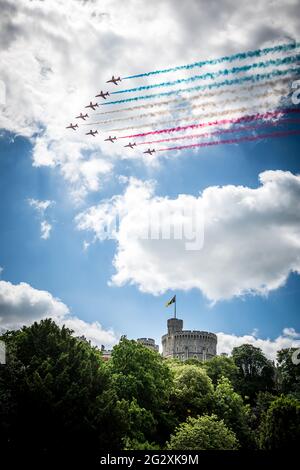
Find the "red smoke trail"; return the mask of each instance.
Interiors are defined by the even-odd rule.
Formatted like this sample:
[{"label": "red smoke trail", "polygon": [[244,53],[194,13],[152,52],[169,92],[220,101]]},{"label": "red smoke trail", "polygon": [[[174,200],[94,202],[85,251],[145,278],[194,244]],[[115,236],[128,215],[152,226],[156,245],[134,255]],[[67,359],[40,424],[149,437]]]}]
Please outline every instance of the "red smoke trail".
[{"label": "red smoke trail", "polygon": [[252,115],[246,115],[239,118],[224,119],[202,123],[196,124],[192,124],[185,126],[180,126],[173,128],[169,128],[158,130],[124,136],[120,136],[119,139],[129,138],[133,138],[144,137],[148,135],[157,135],[165,133],[169,133],[182,131],[188,129],[193,129],[205,127],[221,125],[226,124],[232,124],[244,122],[248,122],[261,119],[266,119],[279,116],[283,114],[294,113],[300,113],[300,109],[294,108],[290,108],[269,112],[263,113],[259,113]]},{"label": "red smoke trail", "polygon": [[258,124],[238,127],[226,129],[203,133],[197,134],[185,135],[177,137],[167,138],[156,140],[137,143],[137,145],[145,145],[176,141],[181,140],[188,140],[192,139],[199,138],[209,137],[213,135],[219,135],[228,133],[232,133],[257,130],[273,126],[279,126],[283,124],[300,124],[300,119],[286,119],[279,121],[271,121],[264,124]]},{"label": "red smoke trail", "polygon": [[198,147],[204,147],[217,145],[228,144],[232,144],[242,142],[259,140],[260,139],[275,137],[283,137],[291,135],[300,135],[300,129],[298,130],[285,131],[262,134],[254,136],[244,136],[240,138],[237,138],[226,140],[207,142],[183,146],[179,146],[162,149],[158,149],[157,151],[164,151],[177,150],[190,149]]}]

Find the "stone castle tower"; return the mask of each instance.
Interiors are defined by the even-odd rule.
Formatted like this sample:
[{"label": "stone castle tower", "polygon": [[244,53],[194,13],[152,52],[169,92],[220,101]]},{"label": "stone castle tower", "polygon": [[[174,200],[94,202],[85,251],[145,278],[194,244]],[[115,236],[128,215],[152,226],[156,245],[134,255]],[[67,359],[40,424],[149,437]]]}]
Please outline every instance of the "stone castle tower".
[{"label": "stone castle tower", "polygon": [[183,330],[183,320],[175,318],[170,318],[167,322],[168,332],[162,338],[163,357],[177,358],[183,361],[188,359],[193,358],[203,361],[210,359],[216,355],[217,340],[217,336],[213,333],[195,330]]}]

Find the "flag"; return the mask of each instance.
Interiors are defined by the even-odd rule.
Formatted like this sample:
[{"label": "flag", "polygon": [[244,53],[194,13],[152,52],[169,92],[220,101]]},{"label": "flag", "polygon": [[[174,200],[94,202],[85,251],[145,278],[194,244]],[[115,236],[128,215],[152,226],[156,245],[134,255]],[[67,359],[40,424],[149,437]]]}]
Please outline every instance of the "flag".
[{"label": "flag", "polygon": [[167,302],[165,306],[167,307],[172,304],[175,303],[176,303],[176,295],[174,295],[172,299]]}]

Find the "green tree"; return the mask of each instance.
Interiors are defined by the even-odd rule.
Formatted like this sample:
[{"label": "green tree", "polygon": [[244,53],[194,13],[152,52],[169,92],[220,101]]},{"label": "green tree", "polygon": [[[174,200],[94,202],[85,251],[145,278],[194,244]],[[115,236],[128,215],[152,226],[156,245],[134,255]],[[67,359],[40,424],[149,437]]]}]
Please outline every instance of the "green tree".
[{"label": "green tree", "polygon": [[271,450],[298,449],[300,440],[300,402],[294,398],[281,396],[272,402],[262,421],[260,429],[259,441],[261,449]]},{"label": "green tree", "polygon": [[254,402],[256,394],[260,391],[274,391],[274,385],[275,369],[273,363],[267,359],[260,349],[248,344],[245,344],[238,347],[235,347],[232,352],[232,357],[235,364],[238,368],[238,372],[236,382],[236,390],[243,396],[249,398],[250,402]]},{"label": "green tree", "polygon": [[291,393],[300,399],[300,363],[298,364],[293,363],[292,357],[296,350],[296,348],[292,348],[288,349],[283,349],[277,352],[277,378],[279,391],[286,394]]},{"label": "green tree", "polygon": [[257,428],[260,424],[265,413],[266,413],[270,406],[272,402],[278,398],[279,397],[269,392],[259,392],[256,397],[255,403],[252,409],[253,410],[253,414],[255,418],[255,427]]},{"label": "green tree", "polygon": [[185,420],[188,416],[196,416],[210,411],[212,407],[213,387],[211,380],[203,369],[195,365],[179,365],[175,364],[172,368],[174,375],[174,386],[171,399],[172,399],[173,408],[179,421],[180,422]]},{"label": "green tree", "polygon": [[171,436],[170,441],[167,445],[167,448],[171,450],[236,450],[239,446],[238,441],[233,431],[227,428],[223,420],[219,420],[215,415],[210,416],[205,415],[197,418],[188,418],[186,422],[179,425],[175,433]]},{"label": "green tree", "polygon": [[[158,353],[147,348],[133,340],[129,340],[123,337],[118,344],[113,348],[112,357],[108,364],[108,368],[112,376],[112,381],[117,394],[120,400],[125,400],[130,403],[134,400],[135,405],[148,412],[149,424],[144,430],[143,434],[145,438],[150,441],[154,439],[154,434],[158,441],[165,441],[170,429],[174,427],[173,418],[169,411],[169,399],[173,384],[173,378],[169,367]],[[137,438],[130,433],[130,438]]]},{"label": "green tree", "polygon": [[249,405],[244,405],[242,397],[236,392],[234,390],[231,383],[228,378],[222,377],[219,381],[213,395],[213,409],[215,414],[221,419],[223,419],[225,424],[234,431],[242,447],[242,448],[251,449],[255,447],[255,440],[250,426],[251,422],[251,410]]},{"label": "green tree", "polygon": [[218,381],[223,377],[227,377],[234,386],[238,373],[238,368],[231,357],[215,356],[210,360],[205,362],[204,367],[208,375],[211,379],[214,385],[217,385]]},{"label": "green tree", "polygon": [[109,448],[117,449],[121,447],[124,434],[124,424],[127,418],[110,384],[109,374],[103,363],[100,352],[86,341],[73,337],[71,330],[64,327],[60,328],[52,321],[48,319],[14,332],[8,332],[2,336],[7,348],[7,365],[0,368],[0,385],[1,445],[12,450],[17,449],[29,453],[41,453],[46,456],[61,453],[72,455],[79,449],[86,448],[91,456],[100,450]]}]

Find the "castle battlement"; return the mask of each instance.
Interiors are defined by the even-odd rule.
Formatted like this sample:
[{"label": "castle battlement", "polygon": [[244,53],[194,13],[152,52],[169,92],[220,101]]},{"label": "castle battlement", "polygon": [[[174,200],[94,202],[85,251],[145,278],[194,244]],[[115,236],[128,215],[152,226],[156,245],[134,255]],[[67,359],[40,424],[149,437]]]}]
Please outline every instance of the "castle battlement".
[{"label": "castle battlement", "polygon": [[203,361],[210,359],[216,355],[217,337],[214,333],[197,330],[183,330],[183,320],[176,318],[172,318],[167,320],[168,332],[162,336],[163,357],[170,357],[182,360],[193,358]]},{"label": "castle battlement", "polygon": [[137,342],[150,349],[154,350],[158,352],[159,348],[159,346],[155,344],[155,340],[151,338],[139,338],[138,337]]}]

